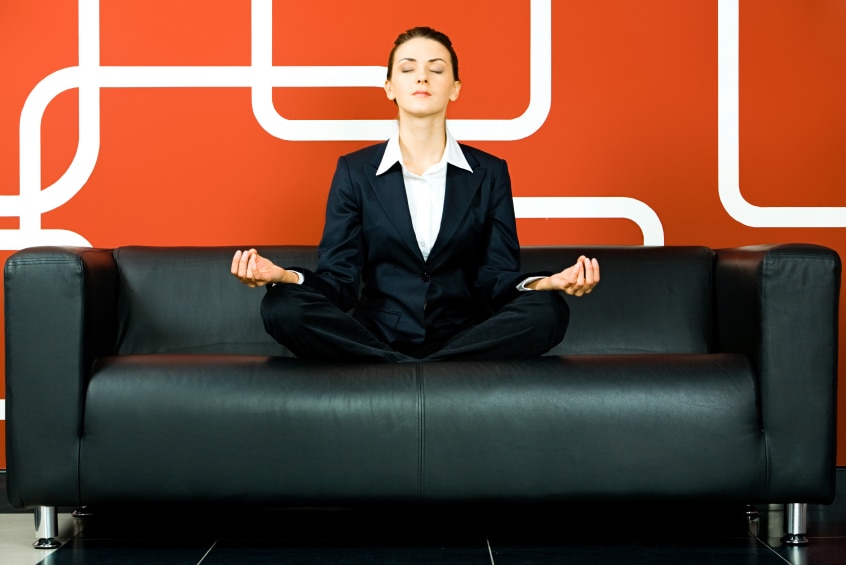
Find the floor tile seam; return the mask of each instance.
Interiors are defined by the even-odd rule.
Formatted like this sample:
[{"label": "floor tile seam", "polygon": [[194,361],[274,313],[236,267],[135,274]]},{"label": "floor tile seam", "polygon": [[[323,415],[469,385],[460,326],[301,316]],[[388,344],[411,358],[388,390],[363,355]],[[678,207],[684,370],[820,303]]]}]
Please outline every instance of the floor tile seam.
[{"label": "floor tile seam", "polygon": [[489,537],[489,536],[485,535],[485,540],[491,565],[495,565],[495,562]]},{"label": "floor tile seam", "polygon": [[[70,514],[72,513],[62,513],[57,516],[60,517],[65,516],[71,520],[65,524],[59,524],[57,540],[60,544],[58,548],[46,550],[38,549],[44,552],[45,557],[62,549],[75,540],[80,541],[79,537],[85,527],[85,521]],[[33,525],[31,540],[35,541],[36,532]],[[73,534],[66,537],[62,534],[67,533]]]},{"label": "floor tile seam", "polygon": [[214,549],[217,545],[219,540],[215,540],[211,545],[206,552],[197,563],[197,565],[201,565],[203,562],[209,555]]},{"label": "floor tile seam", "polygon": [[781,560],[789,565],[792,565],[792,563],[782,555],[766,541],[759,536],[750,532],[750,536],[754,538],[756,541],[762,545],[773,554],[777,556]]}]

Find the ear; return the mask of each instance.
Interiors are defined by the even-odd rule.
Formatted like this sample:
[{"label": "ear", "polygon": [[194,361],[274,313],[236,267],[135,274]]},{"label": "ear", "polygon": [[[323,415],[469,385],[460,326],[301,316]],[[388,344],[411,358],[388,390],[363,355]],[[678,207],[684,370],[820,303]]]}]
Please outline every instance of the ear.
[{"label": "ear", "polygon": [[392,89],[392,84],[390,80],[386,80],[384,84],[384,89],[388,100],[395,100],[395,96]]},{"label": "ear", "polygon": [[459,81],[454,81],[452,92],[449,99],[452,101],[456,101],[459,97],[461,82]]}]

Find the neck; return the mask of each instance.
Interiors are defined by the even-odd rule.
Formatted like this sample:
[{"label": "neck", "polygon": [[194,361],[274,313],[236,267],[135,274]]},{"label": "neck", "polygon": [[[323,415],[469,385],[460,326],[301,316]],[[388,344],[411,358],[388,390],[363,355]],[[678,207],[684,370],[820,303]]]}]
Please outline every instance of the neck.
[{"label": "neck", "polygon": [[404,119],[399,121],[399,140],[403,158],[403,162],[407,169],[416,174],[421,174],[428,168],[442,160],[446,145],[446,126],[444,120],[412,120]]}]

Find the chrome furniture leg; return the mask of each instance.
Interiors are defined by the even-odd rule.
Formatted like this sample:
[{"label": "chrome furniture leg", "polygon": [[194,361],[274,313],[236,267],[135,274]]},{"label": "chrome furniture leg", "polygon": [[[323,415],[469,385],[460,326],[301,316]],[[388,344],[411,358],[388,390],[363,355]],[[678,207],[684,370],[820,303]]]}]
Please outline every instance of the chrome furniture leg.
[{"label": "chrome furniture leg", "polygon": [[786,519],[785,530],[786,533],[782,541],[788,545],[804,545],[809,542],[806,536],[807,530],[807,504],[801,503],[791,503],[785,505],[785,515]]},{"label": "chrome furniture leg", "polygon": [[34,515],[35,520],[36,540],[32,545],[38,549],[54,549],[60,547],[61,543],[56,540],[58,533],[58,523],[57,508],[48,506],[40,506],[35,508]]}]

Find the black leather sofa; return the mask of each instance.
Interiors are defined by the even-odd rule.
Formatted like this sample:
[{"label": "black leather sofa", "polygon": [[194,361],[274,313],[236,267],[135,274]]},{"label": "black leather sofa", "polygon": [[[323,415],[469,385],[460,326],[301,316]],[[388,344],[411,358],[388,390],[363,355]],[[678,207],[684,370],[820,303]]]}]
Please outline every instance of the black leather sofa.
[{"label": "black leather sofa", "polygon": [[[531,360],[370,365],[310,363],[294,358],[265,334],[258,310],[264,291],[243,286],[228,273],[233,247],[33,248],[14,253],[5,264],[8,496],[15,507],[35,507],[38,546],[54,544],[56,507],[146,503],[298,505],[439,502],[710,501],[787,504],[789,542],[804,543],[806,503],[830,503],[834,497],[838,308],[841,260],[833,250],[815,245],[787,244],[717,250],[701,247],[593,247],[589,252],[601,261],[602,283],[590,296],[571,300],[571,324],[564,342],[546,356]],[[583,248],[535,247],[523,249],[524,270],[556,269],[572,263]],[[281,264],[314,265],[315,247],[265,247],[262,252]]]}]

